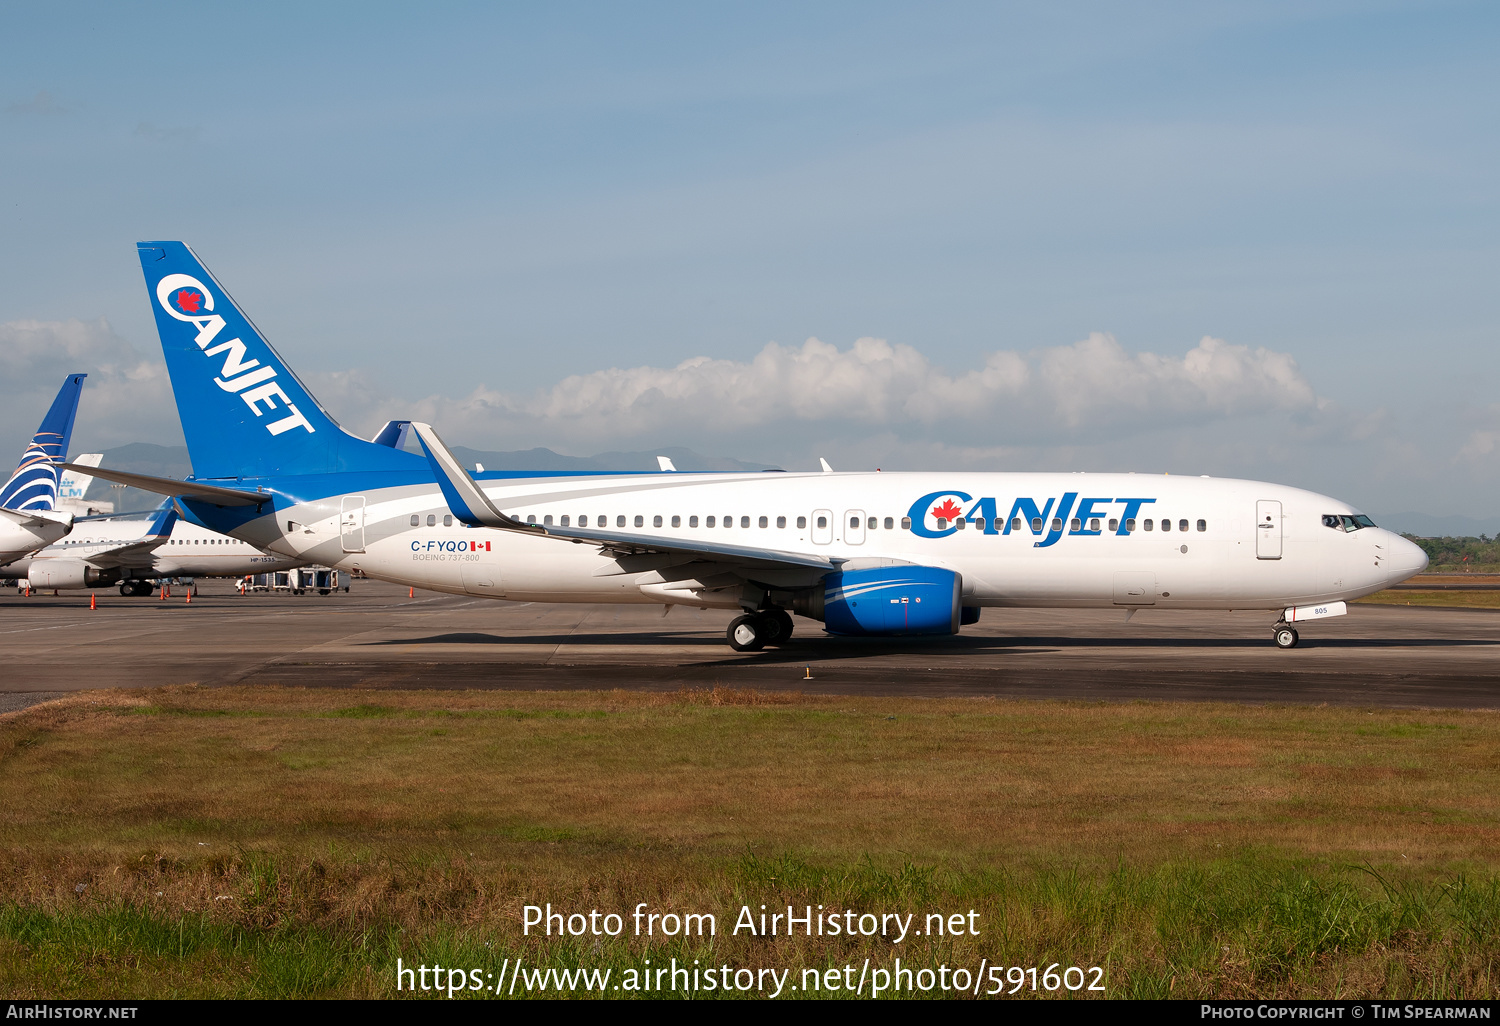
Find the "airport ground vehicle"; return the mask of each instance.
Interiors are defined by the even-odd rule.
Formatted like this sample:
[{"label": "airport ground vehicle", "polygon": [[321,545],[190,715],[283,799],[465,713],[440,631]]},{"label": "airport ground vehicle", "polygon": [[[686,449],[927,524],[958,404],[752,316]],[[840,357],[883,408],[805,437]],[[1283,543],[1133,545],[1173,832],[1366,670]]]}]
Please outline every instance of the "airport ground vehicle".
[{"label": "airport ground vehicle", "polygon": [[[290,570],[246,575],[240,581],[241,594],[260,592],[286,592],[299,595],[312,591],[324,596],[340,590],[340,571],[328,567],[306,566]],[[341,590],[348,592],[350,586],[344,582]]]},{"label": "airport ground vehicle", "polygon": [[428,424],[412,424],[426,456],[396,448],[392,430],[369,442],[344,431],[326,413],[191,251],[180,242],[148,242],[138,248],[195,473],[187,482],[96,469],[95,475],[178,497],[189,519],[284,556],[438,591],[532,601],[679,604],[740,610],[726,632],[729,645],[743,651],[786,640],[796,612],[840,636],[952,634],[989,607],[1266,609],[1277,615],[1272,637],[1283,648],[1297,644],[1297,622],[1345,613],[1345,601],[1395,584],[1426,567],[1423,550],[1332,497],[1263,482],[1118,474],[974,473],[967,472],[644,474],[467,472]]}]

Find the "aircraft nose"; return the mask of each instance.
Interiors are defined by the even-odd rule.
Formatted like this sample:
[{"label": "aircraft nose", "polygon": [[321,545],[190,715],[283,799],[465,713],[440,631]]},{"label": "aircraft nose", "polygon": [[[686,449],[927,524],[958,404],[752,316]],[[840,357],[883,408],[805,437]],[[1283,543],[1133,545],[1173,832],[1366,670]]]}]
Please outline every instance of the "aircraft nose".
[{"label": "aircraft nose", "polygon": [[1407,539],[1391,533],[1389,541],[1390,555],[1387,562],[1388,571],[1393,581],[1403,580],[1425,570],[1429,562],[1426,552],[1419,546]]}]

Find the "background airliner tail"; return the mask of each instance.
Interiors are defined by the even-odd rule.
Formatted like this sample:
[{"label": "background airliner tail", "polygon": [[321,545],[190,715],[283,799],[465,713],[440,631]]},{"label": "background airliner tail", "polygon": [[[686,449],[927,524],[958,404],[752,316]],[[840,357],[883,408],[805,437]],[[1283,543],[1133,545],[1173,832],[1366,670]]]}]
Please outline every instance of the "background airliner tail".
[{"label": "background airliner tail", "polygon": [[56,508],[58,488],[58,466],[66,457],[85,374],[71,374],[66,380],[23,455],[15,472],[0,490],[0,508],[16,510],[51,510]]},{"label": "background airliner tail", "polygon": [[177,241],[138,242],[138,250],[196,479],[213,479],[415,469],[426,467],[422,456],[363,440],[347,432],[332,419],[187,245]]}]

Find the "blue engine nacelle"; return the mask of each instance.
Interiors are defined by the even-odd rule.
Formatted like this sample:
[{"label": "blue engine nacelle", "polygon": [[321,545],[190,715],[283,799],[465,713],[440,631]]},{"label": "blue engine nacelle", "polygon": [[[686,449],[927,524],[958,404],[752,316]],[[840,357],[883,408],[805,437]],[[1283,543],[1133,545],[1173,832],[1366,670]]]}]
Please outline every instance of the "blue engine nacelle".
[{"label": "blue engine nacelle", "polygon": [[939,635],[956,634],[964,617],[961,605],[961,576],[953,571],[914,565],[900,565],[829,574],[824,580],[822,610],[826,631],[840,635]]}]

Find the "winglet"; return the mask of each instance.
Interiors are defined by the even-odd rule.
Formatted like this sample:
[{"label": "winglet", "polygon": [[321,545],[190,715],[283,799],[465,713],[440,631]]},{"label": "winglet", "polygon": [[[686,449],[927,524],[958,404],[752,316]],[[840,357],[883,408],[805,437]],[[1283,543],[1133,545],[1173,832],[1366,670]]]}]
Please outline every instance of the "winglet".
[{"label": "winglet", "polygon": [[677,469],[670,458],[666,456],[658,455],[656,458],[661,472],[676,472]]},{"label": "winglet", "polygon": [[827,473],[832,473],[833,469],[826,459],[822,457],[819,457],[819,461],[821,466],[822,472]]},{"label": "winglet", "polygon": [[472,527],[486,527],[542,534],[548,533],[538,525],[525,524],[500,512],[478,486],[430,425],[414,421],[411,426],[427,456],[437,482],[453,515],[462,522]]}]

